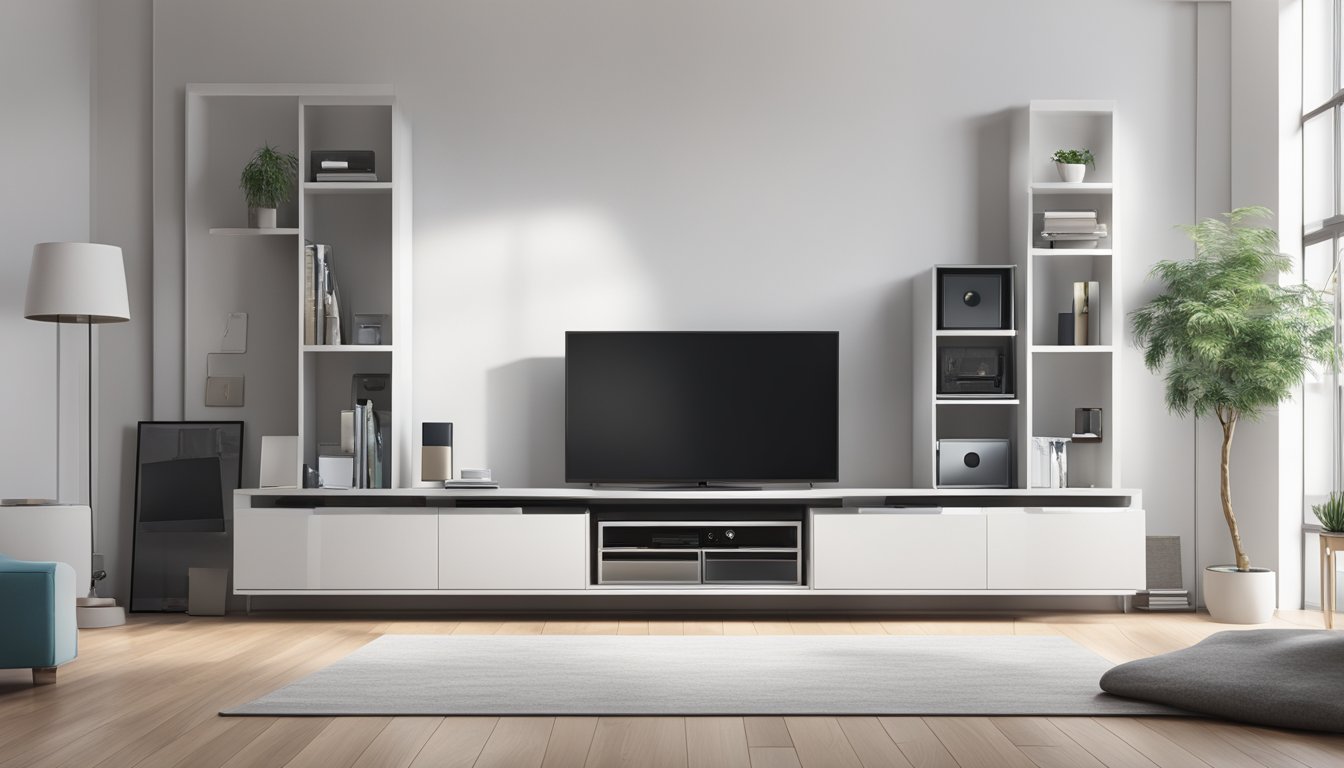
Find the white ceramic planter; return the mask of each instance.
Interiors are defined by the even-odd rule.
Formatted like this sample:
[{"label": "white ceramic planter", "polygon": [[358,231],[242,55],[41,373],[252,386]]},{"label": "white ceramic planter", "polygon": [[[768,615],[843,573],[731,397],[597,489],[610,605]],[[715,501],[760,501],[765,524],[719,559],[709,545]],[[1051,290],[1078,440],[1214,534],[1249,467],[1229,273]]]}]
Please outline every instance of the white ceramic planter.
[{"label": "white ceramic planter", "polygon": [[1204,572],[1204,600],[1214,622],[1234,624],[1261,624],[1269,622],[1274,612],[1276,600],[1276,573],[1270,569],[1255,568],[1246,572],[1238,571],[1234,565],[1208,566]]},{"label": "white ceramic planter", "polygon": [[249,212],[251,220],[251,226],[255,228],[269,229],[273,229],[277,227],[277,208],[251,208]]},{"label": "white ceramic planter", "polygon": [[1084,179],[1087,167],[1085,164],[1068,164],[1056,162],[1056,167],[1061,179],[1065,182],[1072,183],[1081,183]]}]

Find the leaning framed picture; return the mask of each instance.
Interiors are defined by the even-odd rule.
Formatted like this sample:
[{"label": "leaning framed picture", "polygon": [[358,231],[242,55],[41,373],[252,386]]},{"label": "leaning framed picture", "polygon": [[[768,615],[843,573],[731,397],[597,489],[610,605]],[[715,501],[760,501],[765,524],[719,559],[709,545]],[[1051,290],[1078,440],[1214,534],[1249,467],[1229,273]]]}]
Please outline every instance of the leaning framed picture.
[{"label": "leaning framed picture", "polygon": [[187,611],[189,575],[192,568],[229,569],[231,557],[232,494],[241,484],[243,421],[143,421],[138,423],[130,607],[132,611]]}]

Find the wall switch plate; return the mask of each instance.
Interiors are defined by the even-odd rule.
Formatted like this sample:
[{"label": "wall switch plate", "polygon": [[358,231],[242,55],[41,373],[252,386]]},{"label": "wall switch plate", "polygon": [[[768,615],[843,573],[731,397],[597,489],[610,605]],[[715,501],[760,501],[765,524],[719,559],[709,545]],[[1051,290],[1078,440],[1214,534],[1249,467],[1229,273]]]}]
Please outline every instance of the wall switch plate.
[{"label": "wall switch plate", "polygon": [[244,389],[245,381],[244,377],[207,377],[205,395],[205,405],[216,407],[242,407],[244,403]]},{"label": "wall switch plate", "polygon": [[221,344],[221,352],[230,353],[245,353],[247,349],[247,313],[235,312],[227,315],[224,335]]}]

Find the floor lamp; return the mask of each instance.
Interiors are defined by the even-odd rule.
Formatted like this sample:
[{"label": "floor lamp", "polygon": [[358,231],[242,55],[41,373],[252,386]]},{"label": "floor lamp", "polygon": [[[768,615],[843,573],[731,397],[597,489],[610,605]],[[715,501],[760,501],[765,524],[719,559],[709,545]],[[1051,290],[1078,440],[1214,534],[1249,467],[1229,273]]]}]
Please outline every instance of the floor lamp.
[{"label": "floor lamp", "polygon": [[[119,247],[103,244],[68,242],[39,243],[34,247],[26,294],[25,317],[32,320],[59,323],[85,324],[88,335],[88,485],[90,517],[90,555],[96,554],[96,521],[93,488],[93,381],[92,328],[94,324],[124,322],[130,319],[122,252]],[[109,598],[94,598],[91,581],[89,597],[77,599],[78,624],[81,628],[122,624],[126,621],[124,611]],[[59,393],[60,338],[58,329],[57,342],[57,389]],[[59,446],[59,394],[57,408],[57,441]],[[59,455],[58,451],[57,477],[59,497]]]}]

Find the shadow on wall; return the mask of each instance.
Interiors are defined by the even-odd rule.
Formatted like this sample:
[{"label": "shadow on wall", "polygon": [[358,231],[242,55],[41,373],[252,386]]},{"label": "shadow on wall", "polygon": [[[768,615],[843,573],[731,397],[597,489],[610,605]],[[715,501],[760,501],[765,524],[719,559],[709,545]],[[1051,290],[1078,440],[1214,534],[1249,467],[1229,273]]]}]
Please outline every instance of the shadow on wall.
[{"label": "shadow on wall", "polygon": [[976,161],[975,173],[976,209],[973,220],[978,228],[976,240],[978,253],[969,255],[968,263],[1012,263],[1016,257],[1010,251],[1009,206],[1004,203],[1011,191],[1010,177],[1010,160],[1012,149],[1012,131],[1014,115],[1021,110],[1007,109],[978,117],[974,120]]},{"label": "shadow on wall", "polygon": [[564,357],[524,359],[490,369],[487,374],[486,401],[487,429],[487,459],[496,481],[503,487],[556,487],[564,485]]}]

